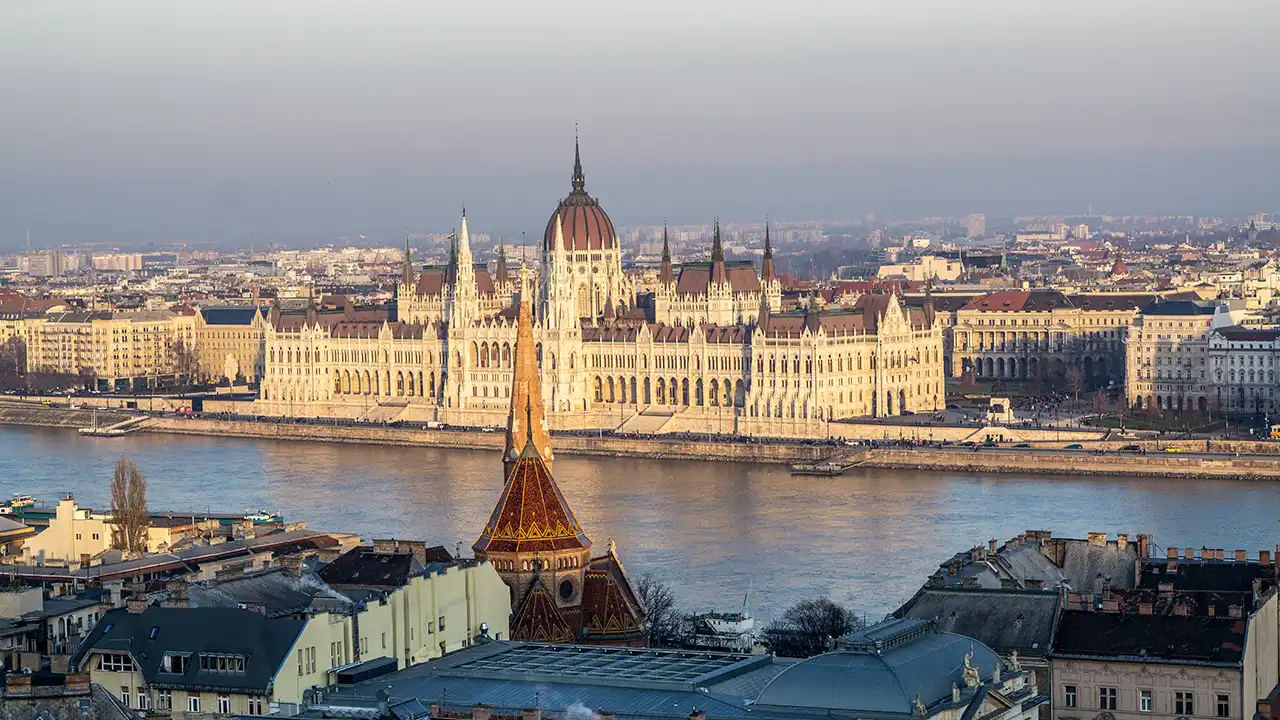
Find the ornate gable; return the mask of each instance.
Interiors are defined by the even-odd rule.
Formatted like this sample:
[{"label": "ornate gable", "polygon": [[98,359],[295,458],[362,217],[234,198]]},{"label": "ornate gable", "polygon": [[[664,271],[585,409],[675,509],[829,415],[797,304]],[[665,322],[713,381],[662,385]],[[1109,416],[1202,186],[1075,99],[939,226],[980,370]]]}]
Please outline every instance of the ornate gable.
[{"label": "ornate gable", "polygon": [[510,626],[511,639],[519,641],[553,643],[570,642],[574,640],[574,635],[570,627],[556,606],[555,601],[551,594],[540,581],[536,580],[516,611]]}]

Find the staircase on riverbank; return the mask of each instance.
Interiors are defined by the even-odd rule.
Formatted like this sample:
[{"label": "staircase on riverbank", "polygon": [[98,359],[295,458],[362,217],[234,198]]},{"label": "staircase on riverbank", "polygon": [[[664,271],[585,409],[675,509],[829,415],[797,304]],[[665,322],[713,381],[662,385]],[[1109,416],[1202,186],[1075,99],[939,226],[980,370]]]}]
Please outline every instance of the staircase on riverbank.
[{"label": "staircase on riverbank", "polygon": [[647,409],[636,413],[629,417],[617,428],[617,432],[624,434],[658,435],[670,431],[663,429],[670,425],[675,415],[674,411],[666,410]]}]

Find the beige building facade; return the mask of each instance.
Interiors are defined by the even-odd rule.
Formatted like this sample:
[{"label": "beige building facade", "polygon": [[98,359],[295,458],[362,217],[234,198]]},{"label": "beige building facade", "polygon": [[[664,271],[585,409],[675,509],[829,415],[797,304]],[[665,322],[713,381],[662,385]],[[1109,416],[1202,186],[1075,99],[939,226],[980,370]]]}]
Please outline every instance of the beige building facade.
[{"label": "beige building facade", "polygon": [[768,242],[762,266],[726,260],[717,227],[708,262],[674,266],[666,248],[655,291],[639,295],[621,267],[619,241],[599,204],[585,193],[578,165],[572,191],[549,220],[536,289],[524,273],[518,285],[506,282],[505,262],[493,273],[473,262],[465,217],[446,266],[407,270],[397,289],[398,322],[323,322],[314,314],[282,316],[266,330],[265,371],[258,408],[265,414],[429,421],[475,426],[499,426],[507,419],[516,328],[514,297],[536,298],[534,329],[549,424],[555,428],[660,428],[671,417],[713,433],[820,435],[826,421],[854,416],[888,416],[945,407],[941,328],[928,304],[905,305],[897,295],[867,296],[850,308],[781,313],[781,289]]},{"label": "beige building facade", "polygon": [[1235,325],[1244,312],[1221,303],[1185,300],[1163,300],[1146,306],[1129,334],[1126,346],[1126,394],[1129,405],[1135,410],[1162,412],[1207,412],[1223,408],[1231,399],[1230,394],[1222,398],[1209,367],[1210,334],[1215,328]]},{"label": "beige building facade", "polygon": [[58,312],[26,320],[27,372],[61,373],[81,376],[103,390],[154,387],[175,378],[175,348],[180,343],[195,347],[195,324],[192,316],[165,311],[105,312]]},{"label": "beige building facade", "polygon": [[1080,372],[1087,385],[1098,386],[1123,383],[1125,375],[1125,338],[1139,310],[1155,296],[1106,294],[1068,296],[1053,290],[1004,291],[978,296],[956,309],[951,323],[951,377],[960,378],[968,372],[981,379],[1031,380],[1065,378],[1071,371]]}]

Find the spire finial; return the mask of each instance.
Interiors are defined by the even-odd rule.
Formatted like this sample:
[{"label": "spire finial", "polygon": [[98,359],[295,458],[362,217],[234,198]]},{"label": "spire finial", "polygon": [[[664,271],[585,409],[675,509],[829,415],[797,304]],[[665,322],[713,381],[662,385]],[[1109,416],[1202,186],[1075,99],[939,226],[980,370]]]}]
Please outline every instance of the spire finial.
[{"label": "spire finial", "polygon": [[585,192],[585,181],[580,156],[578,129],[578,125],[575,121],[575,156],[573,172],[571,179],[573,190],[577,192]]}]

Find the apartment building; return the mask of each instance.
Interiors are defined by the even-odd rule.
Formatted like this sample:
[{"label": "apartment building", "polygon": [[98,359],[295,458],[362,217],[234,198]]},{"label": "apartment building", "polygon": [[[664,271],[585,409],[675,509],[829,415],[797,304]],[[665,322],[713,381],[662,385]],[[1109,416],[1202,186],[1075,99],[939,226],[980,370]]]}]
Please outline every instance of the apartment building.
[{"label": "apartment building", "polygon": [[1244,550],[1227,555],[1223,550],[1181,551],[1171,548],[1166,559],[1148,558],[1140,564],[1137,587],[1130,589],[1105,589],[1099,593],[1069,593],[1057,626],[1051,660],[1053,717],[1063,720],[1094,718],[1137,720],[1143,717],[1252,719],[1259,700],[1265,699],[1277,683],[1277,606],[1274,565],[1269,551],[1262,551],[1256,561],[1247,559]]},{"label": "apartment building", "polygon": [[180,342],[195,347],[195,325],[193,317],[167,311],[112,312],[111,311],[54,313],[27,321],[27,372],[59,373],[79,376],[93,382],[102,390],[155,387],[174,380],[175,374],[175,348]]},{"label": "apartment building", "polygon": [[1210,377],[1213,383],[1213,405],[1225,411],[1259,414],[1275,412],[1277,399],[1276,377],[1277,361],[1280,356],[1280,328],[1252,328],[1232,326],[1214,329],[1208,337],[1208,353]]},{"label": "apartment building", "polygon": [[1222,406],[1215,380],[1209,373],[1209,336],[1214,329],[1238,324],[1244,315],[1243,304],[1187,300],[1166,300],[1158,298],[1143,307],[1129,331],[1125,347],[1127,401],[1136,410],[1144,410],[1203,413]]}]

